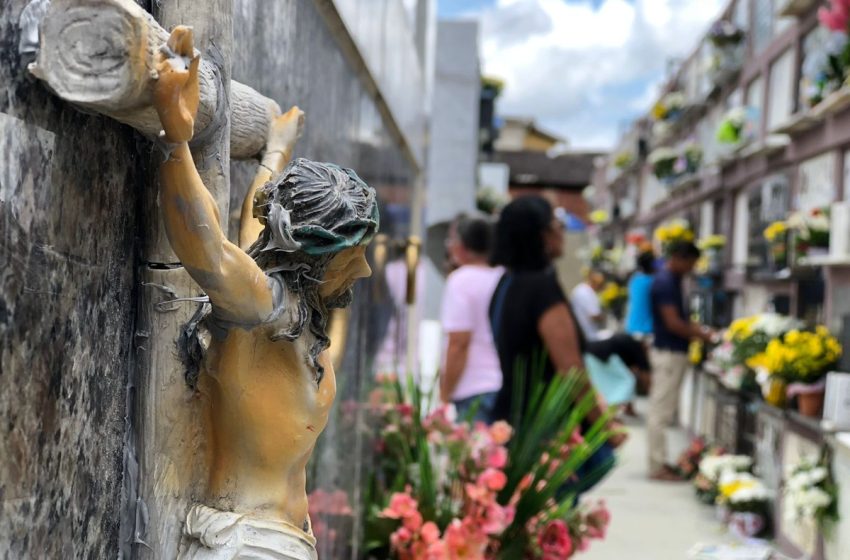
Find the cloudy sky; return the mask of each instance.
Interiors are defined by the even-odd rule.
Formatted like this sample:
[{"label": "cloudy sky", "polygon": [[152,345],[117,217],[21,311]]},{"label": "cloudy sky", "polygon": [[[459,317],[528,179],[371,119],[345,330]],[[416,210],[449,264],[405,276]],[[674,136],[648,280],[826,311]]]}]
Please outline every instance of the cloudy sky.
[{"label": "cloudy sky", "polygon": [[668,58],[688,55],[727,0],[438,0],[440,18],[476,17],[481,23],[481,56],[485,74],[502,78],[507,83],[498,107],[501,115],[534,117],[540,125],[568,138],[574,147],[611,148],[623,126],[649,108],[664,74]]}]

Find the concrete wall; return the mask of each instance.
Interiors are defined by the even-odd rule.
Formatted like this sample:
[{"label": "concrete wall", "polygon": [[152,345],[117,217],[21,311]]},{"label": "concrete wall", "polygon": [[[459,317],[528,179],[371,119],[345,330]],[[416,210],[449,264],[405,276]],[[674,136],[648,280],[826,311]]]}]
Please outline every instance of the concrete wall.
[{"label": "concrete wall", "polygon": [[139,220],[137,210],[139,195],[148,183],[145,167],[150,147],[129,129],[105,118],[83,114],[55,98],[41,84],[28,77],[17,56],[18,20],[26,0],[11,0],[0,4],[0,389],[0,558],[106,558],[117,557],[121,498],[125,397],[132,366]]},{"label": "concrete wall", "polygon": [[435,76],[432,107],[431,141],[428,162],[428,173],[427,224],[432,224],[451,219],[460,211],[474,210],[478,151],[478,126],[480,91],[480,70],[478,54],[478,23],[473,21],[439,21],[438,26],[436,49]]},{"label": "concrete wall", "polygon": [[[478,24],[474,21],[440,21],[437,26],[435,69],[431,110],[430,145],[428,155],[426,222],[428,226],[451,220],[460,212],[471,212],[475,210],[475,195],[477,184],[478,142],[478,128],[480,93],[480,64],[478,52]],[[426,267],[427,290],[422,318],[433,320],[438,318],[443,285],[442,262],[430,262]],[[444,237],[433,232],[425,240],[430,246],[427,253],[434,255],[443,254]]]}]

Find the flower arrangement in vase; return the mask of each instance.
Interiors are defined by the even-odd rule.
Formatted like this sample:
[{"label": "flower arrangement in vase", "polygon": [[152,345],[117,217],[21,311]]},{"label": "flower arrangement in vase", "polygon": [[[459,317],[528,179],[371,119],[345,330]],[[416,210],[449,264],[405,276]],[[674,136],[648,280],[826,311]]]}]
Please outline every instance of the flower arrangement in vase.
[{"label": "flower arrangement in vase", "polygon": [[707,449],[699,463],[698,472],[694,479],[694,484],[699,500],[710,505],[716,504],[719,494],[719,483],[724,474],[728,472],[748,472],[752,466],[752,460],[749,456],[725,454],[721,448]]},{"label": "flower arrangement in vase", "polygon": [[737,145],[749,140],[755,136],[755,122],[757,122],[757,110],[750,107],[736,107],[728,111],[720,121],[716,134],[716,138],[719,143],[727,145]]},{"label": "flower arrangement in vase", "polygon": [[672,243],[679,242],[693,242],[696,237],[688,221],[681,219],[675,219],[666,222],[657,228],[654,233],[654,237],[661,245],[664,253],[667,249]]},{"label": "flower arrangement in vase", "polygon": [[679,117],[686,104],[686,96],[680,91],[673,91],[663,96],[654,106],[652,110],[652,115],[656,121],[672,121]]},{"label": "flower arrangement in vase", "polygon": [[614,165],[617,169],[622,170],[629,168],[636,160],[635,155],[630,151],[624,150],[616,154],[613,161]]},{"label": "flower arrangement in vase", "polygon": [[828,253],[830,236],[830,218],[828,208],[816,208],[806,211],[798,211],[791,214],[786,221],[789,229],[793,231],[795,236],[797,253],[801,256],[822,256]]},{"label": "flower arrangement in vase", "polygon": [[422,393],[410,377],[404,387],[395,379],[384,379],[371,400],[375,430],[375,465],[365,492],[365,549],[372,558],[404,560],[521,558],[528,559],[568,558],[587,548],[591,540],[604,538],[610,515],[602,502],[585,508],[575,503],[575,472],[611,435],[601,428],[610,418],[605,414],[582,438],[577,429],[596,401],[593,392],[584,395],[574,377],[558,376],[546,385],[539,374],[532,376],[530,387],[545,387],[530,399],[527,413],[519,420],[517,433],[505,422],[471,424],[452,421],[445,406],[425,415],[431,397]]},{"label": "flower arrangement in vase", "polygon": [[669,180],[675,177],[675,165],[679,155],[676,151],[671,148],[665,147],[660,147],[652,151],[648,157],[648,161],[652,167],[654,175],[661,181]]},{"label": "flower arrangement in vase", "polygon": [[706,272],[711,273],[719,272],[722,268],[722,252],[726,244],[726,239],[725,235],[715,234],[700,239],[697,244],[704,254]]},{"label": "flower arrangement in vase", "polygon": [[787,385],[787,396],[796,397],[799,410],[803,415],[816,417],[820,415],[824,396],[824,377],[838,362],[842,354],[842,346],[825,326],[818,326],[812,330],[792,330],[777,338],[770,340],[763,352],[755,355],[747,360],[747,365],[760,372],[760,377],[764,382],[776,377]]},{"label": "flower arrangement in vase", "polygon": [[606,210],[602,209],[598,209],[591,212],[588,217],[591,223],[595,225],[604,225],[610,222],[610,215]]},{"label": "flower arrangement in vase", "polygon": [[802,69],[802,79],[804,86],[805,97],[811,107],[821,102],[825,97],[841,88],[846,83],[850,66],[850,40],[848,40],[848,31],[850,27],[850,0],[830,0],[829,6],[820,8],[818,16],[821,25],[831,33],[822,49],[807,56]]},{"label": "flower arrangement in vase", "polygon": [[749,538],[765,536],[769,533],[769,521],[771,494],[762,481],[748,472],[740,472],[726,471],[721,475],[718,485],[717,505],[724,514],[728,526],[731,532],[743,538]]},{"label": "flower arrangement in vase", "polygon": [[769,224],[763,232],[763,238],[767,241],[769,248],[769,256],[772,268],[777,269],[781,269],[787,267],[787,240],[788,226],[785,221],[776,221]]},{"label": "flower arrangement in vase", "polygon": [[829,535],[839,519],[838,502],[838,486],[831,472],[827,454],[825,453],[819,458],[808,456],[802,457],[798,463],[792,466],[787,474],[784,486],[784,508],[783,516],[787,522],[796,524],[808,520],[816,520],[819,530]]},{"label": "flower arrangement in vase", "polygon": [[628,293],[625,287],[618,283],[612,281],[606,283],[599,295],[600,304],[603,308],[616,314],[621,310],[627,299]]},{"label": "flower arrangement in vase", "polygon": [[709,30],[708,35],[708,39],[712,46],[717,47],[721,47],[736,46],[741,44],[745,36],[745,32],[735,24],[728,20],[721,20],[714,23]]}]

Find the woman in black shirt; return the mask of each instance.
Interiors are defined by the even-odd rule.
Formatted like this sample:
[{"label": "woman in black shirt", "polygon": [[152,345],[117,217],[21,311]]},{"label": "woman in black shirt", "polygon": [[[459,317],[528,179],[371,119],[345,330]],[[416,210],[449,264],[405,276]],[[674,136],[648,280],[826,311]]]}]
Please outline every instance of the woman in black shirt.
[{"label": "woman in black shirt", "polygon": [[[503,385],[498,395],[493,419],[513,420],[515,415],[511,408],[515,389],[513,381],[519,368],[524,370],[526,382],[530,380],[533,364],[542,364],[544,382],[552,379],[557,372],[582,376],[589,390],[590,382],[585,372],[582,356],[586,345],[583,336],[551,265],[552,259],[559,257],[563,250],[563,226],[546,200],[537,196],[524,196],[513,201],[502,210],[497,226],[493,257],[493,264],[505,267],[506,272],[497,286],[490,308],[491,325],[503,373]],[[588,420],[592,422],[607,411],[602,401],[590,414]],[[624,436],[616,435],[609,443],[617,447],[622,441]]]}]

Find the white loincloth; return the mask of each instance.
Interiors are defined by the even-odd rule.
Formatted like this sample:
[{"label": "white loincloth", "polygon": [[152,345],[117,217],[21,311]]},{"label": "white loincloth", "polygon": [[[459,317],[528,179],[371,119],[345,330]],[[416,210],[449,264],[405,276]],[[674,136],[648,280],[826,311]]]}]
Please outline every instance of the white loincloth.
[{"label": "white loincloth", "polygon": [[177,558],[183,560],[318,560],[313,536],[284,521],[275,521],[253,517],[249,515],[222,511],[202,505],[194,505],[187,514]]}]

